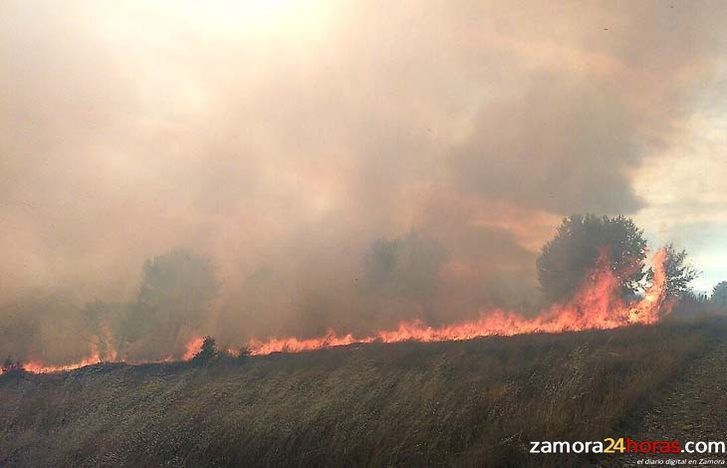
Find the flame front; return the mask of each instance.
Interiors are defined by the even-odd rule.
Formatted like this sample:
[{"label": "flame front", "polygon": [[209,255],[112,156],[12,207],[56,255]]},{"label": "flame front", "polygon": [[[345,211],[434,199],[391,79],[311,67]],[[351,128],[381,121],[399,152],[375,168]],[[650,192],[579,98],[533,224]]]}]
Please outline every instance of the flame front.
[{"label": "flame front", "polygon": [[[662,248],[652,258],[653,272],[652,284],[646,289],[642,298],[634,302],[627,302],[621,296],[619,275],[612,270],[608,256],[604,252],[600,255],[595,267],[586,279],[580,289],[571,300],[549,307],[536,316],[529,318],[515,312],[498,309],[482,312],[477,320],[469,321],[436,327],[429,326],[418,320],[401,322],[397,329],[379,331],[366,337],[356,337],[349,333],[340,336],[331,330],[323,337],[300,339],[295,337],[273,338],[266,341],[255,339],[249,341],[246,348],[252,355],[265,355],[277,352],[295,353],[333,347],[377,342],[392,343],[407,341],[431,342],[467,340],[487,336],[508,336],[539,332],[552,333],[593,329],[610,329],[637,324],[653,324],[670,312],[672,304],[667,295],[667,278],[664,266],[668,253]],[[94,345],[89,357],[77,363],[58,366],[49,366],[36,361],[26,362],[23,367],[29,372],[40,373],[67,371],[104,361]],[[203,337],[193,337],[187,344],[182,360],[190,360],[201,349]],[[107,354],[105,361],[117,361],[115,353]],[[158,362],[172,360],[168,358]]]},{"label": "flame front", "polygon": [[203,337],[193,337],[186,345],[186,349],[184,355],[182,356],[182,360],[187,361],[191,360],[201,349],[204,341]]},{"label": "flame front", "polygon": [[656,252],[652,260],[654,272],[652,284],[646,290],[643,298],[633,303],[624,301],[620,293],[620,281],[618,275],[612,271],[608,257],[604,252],[600,255],[595,268],[572,299],[564,303],[554,305],[532,318],[527,318],[518,313],[499,309],[483,312],[477,320],[436,327],[429,326],[418,320],[401,322],[397,329],[380,331],[370,336],[356,338],[349,334],[341,336],[330,330],[324,337],[306,339],[290,338],[274,338],[267,341],[253,340],[247,345],[252,355],[264,355],[276,352],[303,352],[344,345],[375,342],[392,343],[406,341],[430,342],[467,340],[487,336],[508,336],[539,332],[552,333],[593,329],[610,329],[637,324],[653,324],[670,311],[672,305],[667,301],[666,278],[664,267],[667,252],[663,249]]},{"label": "flame front", "polygon": [[102,360],[98,352],[94,349],[89,357],[86,358],[79,362],[65,365],[54,366],[50,365],[46,365],[38,361],[31,361],[23,364],[23,367],[26,371],[34,373],[48,373],[68,371],[95,364],[102,362]]}]

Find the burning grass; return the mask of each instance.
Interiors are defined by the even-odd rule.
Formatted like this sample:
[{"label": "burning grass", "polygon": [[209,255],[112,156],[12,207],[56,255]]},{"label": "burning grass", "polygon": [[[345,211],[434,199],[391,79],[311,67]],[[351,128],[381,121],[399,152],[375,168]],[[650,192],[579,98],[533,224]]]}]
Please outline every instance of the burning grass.
[{"label": "burning grass", "polygon": [[529,440],[577,439],[592,440],[619,433],[697,356],[727,329],[721,320],[637,326],[614,330],[556,334],[537,334],[453,342],[356,345],[301,354],[275,354],[238,360],[224,359],[208,365],[178,363],[132,366],[121,364],[97,365],[66,373],[37,375],[19,373],[0,377],[0,466],[48,466],[94,464],[117,465],[225,465],[310,466],[471,464],[505,466],[579,463],[575,460],[533,459],[525,452]]},{"label": "burning grass", "polygon": [[[251,355],[264,355],[280,352],[294,353],[355,344],[396,343],[408,341],[427,342],[460,341],[489,336],[508,336],[543,332],[552,333],[598,329],[611,329],[641,324],[653,324],[669,314],[673,305],[673,299],[668,296],[667,279],[664,269],[668,251],[661,249],[655,253],[653,260],[653,279],[644,292],[643,296],[633,301],[624,300],[621,293],[621,278],[624,272],[614,271],[607,251],[603,250],[593,269],[584,280],[581,287],[571,299],[548,307],[535,317],[526,317],[516,312],[500,310],[489,310],[482,312],[477,320],[469,321],[434,327],[417,320],[402,322],[397,329],[379,331],[368,336],[356,337],[351,334],[340,335],[331,329],[325,336],[303,339],[295,337],[275,338],[264,340],[253,338],[241,348]],[[102,356],[94,346],[87,357],[76,363],[52,366],[33,361],[25,366],[26,370],[36,373],[66,371],[101,362],[124,362],[124,357],[114,350]],[[188,362],[201,347],[204,338],[195,336],[187,344],[181,359]],[[169,361],[172,357],[166,356],[155,361]],[[231,348],[233,354],[240,352]]]}]

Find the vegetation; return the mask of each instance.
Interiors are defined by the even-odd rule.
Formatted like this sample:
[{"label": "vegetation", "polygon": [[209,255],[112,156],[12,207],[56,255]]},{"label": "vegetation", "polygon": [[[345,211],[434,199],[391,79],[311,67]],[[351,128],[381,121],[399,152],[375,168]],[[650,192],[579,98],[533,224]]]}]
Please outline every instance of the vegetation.
[{"label": "vegetation", "polygon": [[237,359],[221,357],[204,366],[185,363],[133,366],[114,364],[93,366],[67,373],[48,375],[0,376],[0,466],[162,465],[185,466],[255,465],[276,466],[393,466],[426,466],[440,464],[500,466],[581,465],[595,460],[528,454],[528,441],[562,439],[594,440],[624,432],[688,365],[727,330],[727,325],[714,318],[710,321],[673,321],[655,326],[551,335],[544,334],[489,338],[465,342],[378,344],[332,349],[318,352]]},{"label": "vegetation", "polygon": [[640,282],[645,276],[645,263],[647,244],[642,232],[631,219],[623,216],[611,217],[589,214],[585,215],[574,215],[564,218],[555,235],[543,248],[536,264],[538,277],[544,294],[549,301],[558,301],[571,297],[575,293],[590,270],[594,267],[599,256],[603,253],[608,255],[613,271],[620,276],[624,295],[633,295],[639,288]]},{"label": "vegetation", "polygon": [[12,361],[11,357],[7,357],[2,363],[0,367],[0,374],[11,373],[15,371],[22,371],[24,366],[18,361]]},{"label": "vegetation", "polygon": [[[665,245],[666,254],[666,258],[664,266],[667,280],[666,285],[668,295],[672,297],[678,298],[683,296],[690,291],[689,284],[698,277],[698,272],[686,262],[687,254],[686,250],[676,250],[672,243]],[[651,269],[648,274],[649,280],[654,275]]]},{"label": "vegetation", "polygon": [[178,348],[184,338],[183,329],[196,330],[202,328],[209,315],[211,302],[219,293],[219,284],[210,260],[185,249],[177,248],[145,262],[138,294],[134,301],[123,303],[105,302],[97,300],[86,304],[82,311],[82,327],[90,342],[94,343],[101,356],[108,356],[117,351],[132,359],[152,359]]},{"label": "vegetation", "polygon": [[447,252],[439,243],[416,234],[412,233],[404,237],[392,239],[380,239],[373,243],[364,259],[364,267],[366,274],[366,286],[378,296],[398,296],[423,301],[430,298],[437,286],[438,273],[447,258]]},{"label": "vegetation", "polygon": [[126,323],[128,334],[126,338],[132,341],[147,333],[152,335],[169,349],[176,343],[182,328],[187,327],[194,328],[200,325],[207,315],[210,302],[217,295],[219,288],[212,265],[207,258],[196,255],[186,249],[176,249],[166,254],[147,261],[143,268],[142,282],[137,301]]},{"label": "vegetation", "polygon": [[[227,316],[223,319],[211,320],[211,311],[219,292],[220,285],[211,259],[185,249],[178,248],[145,261],[138,293],[127,301],[111,302],[96,300],[81,307],[71,295],[30,295],[0,308],[0,356],[10,354],[22,360],[35,360],[55,365],[78,361],[88,356],[90,348],[103,360],[157,360],[182,353],[188,337],[226,329],[225,338],[262,333],[260,324],[247,327],[247,320],[260,313]],[[295,322],[285,326],[304,336],[323,335],[332,327],[366,335],[375,329],[396,327],[400,321],[418,317],[429,323],[440,324],[464,318],[479,307],[514,307],[512,302],[498,297],[501,291],[510,289],[505,279],[463,292],[446,285],[441,275],[450,255],[442,244],[424,235],[413,232],[401,237],[376,240],[360,260],[361,275],[345,286],[324,285],[301,289],[300,301],[281,302],[278,308],[269,308],[263,300],[251,310],[281,312],[290,307],[296,314]],[[545,296],[552,301],[565,298],[578,288],[601,251],[607,251],[614,270],[621,277],[624,295],[633,295],[648,278],[644,263],[646,245],[640,231],[630,219],[621,216],[613,218],[590,215],[575,215],[564,219],[555,236],[544,248],[537,262],[538,274]],[[686,253],[669,246],[669,290],[676,296],[683,296],[696,272],[685,263]],[[245,290],[245,296],[275,296],[275,289],[266,289],[255,283]],[[544,305],[533,296],[533,303],[521,302],[515,308],[528,314],[537,313]],[[241,326],[239,330],[229,331],[230,325]],[[336,291],[334,295],[325,292],[326,287]],[[345,306],[347,313],[340,315]]]},{"label": "vegetation", "polygon": [[[647,269],[645,263],[647,244],[642,232],[629,217],[619,216],[612,218],[589,215],[575,215],[564,218],[553,239],[544,246],[536,263],[539,280],[544,294],[549,301],[559,301],[571,297],[577,290],[588,273],[596,264],[599,255],[607,255],[613,272],[620,278],[623,297],[630,297],[636,294],[643,285],[642,280],[651,281],[653,277],[653,270]],[[678,250],[670,243],[665,246],[666,252],[665,268],[667,279],[667,295],[676,298],[680,298],[690,291],[689,285],[698,276],[698,272],[687,263],[687,251]]]},{"label": "vegetation", "polygon": [[712,293],[711,300],[714,305],[718,307],[727,308],[727,281],[722,281],[715,286]]},{"label": "vegetation", "polygon": [[193,360],[195,362],[202,363],[209,362],[220,356],[220,353],[217,347],[215,339],[209,336],[205,336],[203,340],[202,345],[199,351],[194,355]]}]

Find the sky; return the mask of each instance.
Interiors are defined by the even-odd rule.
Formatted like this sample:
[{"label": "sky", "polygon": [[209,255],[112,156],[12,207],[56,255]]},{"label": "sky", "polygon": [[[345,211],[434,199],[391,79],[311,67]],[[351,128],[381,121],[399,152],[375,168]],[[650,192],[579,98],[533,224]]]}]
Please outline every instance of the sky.
[{"label": "sky", "polygon": [[[436,293],[425,302],[400,297],[379,307],[388,311],[383,326],[405,313],[441,320],[471,316],[487,304],[531,299],[537,287],[534,260],[564,215],[583,212],[631,215],[655,247],[669,241],[688,250],[701,275],[694,287],[706,291],[727,276],[727,103],[727,4],[720,1],[364,1],[358,0],[141,1],[4,1],[0,6],[0,303],[40,291],[69,294],[77,300],[127,301],[137,293],[143,261],[181,246],[212,258],[224,290],[215,309],[218,327],[233,321],[242,329],[263,333],[290,333],[299,315],[325,309],[320,326],[349,326],[342,309],[353,308],[351,294],[377,246],[396,245],[411,257],[411,264],[437,278]],[[429,284],[413,273],[403,273],[404,292]]]}]

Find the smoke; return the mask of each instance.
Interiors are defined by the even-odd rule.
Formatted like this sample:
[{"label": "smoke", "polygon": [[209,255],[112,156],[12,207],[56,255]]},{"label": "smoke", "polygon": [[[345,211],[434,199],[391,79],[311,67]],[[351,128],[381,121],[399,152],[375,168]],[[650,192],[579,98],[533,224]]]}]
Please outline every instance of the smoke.
[{"label": "smoke", "polygon": [[238,344],[247,337],[283,334],[313,335],[330,328],[361,332],[414,317],[437,323],[475,316],[483,307],[538,301],[533,260],[562,215],[575,211],[634,214],[647,205],[633,190],[635,171],[679,139],[683,124],[696,110],[723,57],[726,5],[715,1],[693,5],[652,2],[604,4],[588,2],[374,2],[355,1],[221,2],[207,7],[195,2],[73,2],[63,5],[37,0],[4,2],[0,8],[0,81],[0,246],[1,353],[60,357],[77,350],[53,348],[52,330],[84,330],[84,304],[98,300],[122,310],[138,302],[144,262],[181,246],[209,259],[222,288],[196,321],[198,330]]}]

